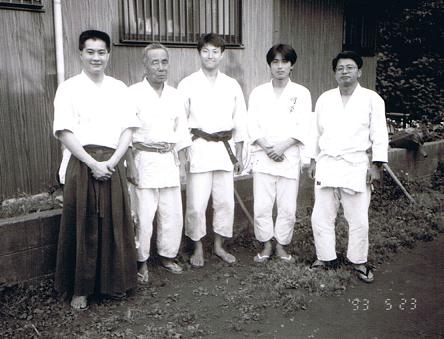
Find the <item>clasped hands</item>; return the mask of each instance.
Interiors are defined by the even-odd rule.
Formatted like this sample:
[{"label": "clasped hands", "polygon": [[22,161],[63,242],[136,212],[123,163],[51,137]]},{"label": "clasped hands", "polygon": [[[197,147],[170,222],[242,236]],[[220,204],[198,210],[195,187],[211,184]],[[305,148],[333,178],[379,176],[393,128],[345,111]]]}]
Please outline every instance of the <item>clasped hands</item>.
[{"label": "clasped hands", "polygon": [[115,171],[115,164],[108,160],[109,161],[104,161],[102,162],[96,161],[89,166],[91,170],[93,176],[96,180],[101,181],[105,181],[111,178],[112,175]]}]

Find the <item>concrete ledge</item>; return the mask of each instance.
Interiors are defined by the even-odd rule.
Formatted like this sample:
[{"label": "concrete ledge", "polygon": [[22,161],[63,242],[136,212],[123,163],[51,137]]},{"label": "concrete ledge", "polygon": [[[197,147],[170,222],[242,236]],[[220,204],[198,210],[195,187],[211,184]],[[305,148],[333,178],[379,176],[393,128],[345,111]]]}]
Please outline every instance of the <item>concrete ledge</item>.
[{"label": "concrete ledge", "polygon": [[[58,233],[61,211],[57,209],[14,218],[0,219],[0,283],[11,283],[30,279],[52,273],[55,267]],[[435,170],[439,161],[444,161],[444,140],[426,143],[423,149],[429,154],[425,159],[421,154],[401,149],[390,149],[389,154],[389,164],[393,171],[398,175],[401,180],[411,178],[411,179],[431,175]],[[308,208],[313,206],[313,182],[303,174],[300,181],[298,201],[298,215],[305,215]],[[235,179],[235,186],[248,210],[253,215],[252,176],[244,176]],[[240,206],[236,202],[235,213],[235,221],[236,227],[234,231],[235,236],[245,232],[253,233],[252,227],[248,222]],[[212,222],[210,208],[207,212],[208,223]]]},{"label": "concrete ledge", "polygon": [[53,272],[55,265],[56,250],[61,209],[49,211],[40,212],[14,218],[0,219],[0,282],[13,282],[26,280]]}]

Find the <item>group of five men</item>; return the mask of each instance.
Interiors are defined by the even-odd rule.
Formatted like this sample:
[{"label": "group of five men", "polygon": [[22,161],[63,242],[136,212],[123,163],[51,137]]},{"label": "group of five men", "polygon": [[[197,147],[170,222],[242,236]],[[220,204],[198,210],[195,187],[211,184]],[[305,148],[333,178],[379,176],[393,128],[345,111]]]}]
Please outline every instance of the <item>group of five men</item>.
[{"label": "group of five men", "polygon": [[[149,281],[148,262],[154,219],[157,215],[157,248],[161,265],[172,273],[182,273],[182,268],[175,259],[179,250],[183,225],[180,172],[186,172],[186,198],[185,233],[195,244],[189,263],[194,267],[204,266],[203,238],[206,234],[206,209],[211,195],[213,203],[214,254],[231,265],[237,259],[223,247],[224,239],[232,237],[234,217],[234,192],[233,173],[243,172],[243,147],[246,142],[252,143],[253,194],[254,198],[254,234],[264,247],[254,258],[255,262],[265,262],[272,256],[274,238],[276,257],[286,262],[295,262],[285,248],[291,241],[295,222],[297,196],[303,157],[310,158],[309,175],[315,179],[315,202],[312,219],[317,258],[312,267],[331,267],[336,263],[334,222],[340,202],[349,225],[348,259],[362,280],[371,283],[374,274],[367,265],[368,241],[368,211],[371,181],[379,178],[379,168],[387,159],[387,135],[383,100],[374,92],[359,86],[362,58],[354,52],[342,52],[333,61],[333,68],[339,87],[324,93],[317,102],[314,115],[309,90],[289,79],[297,57],[293,47],[283,44],[274,45],[265,56],[271,72],[271,81],[255,88],[250,95],[248,113],[241,87],[236,80],[219,71],[225,48],[223,38],[213,33],[203,35],[197,44],[202,68],[182,80],[176,89],[167,84],[169,61],[168,49],[154,42],[144,49],[143,58],[145,73],[142,81],[129,87],[104,73],[110,55],[110,38],[105,32],[90,30],[80,34],[79,47],[83,71],[59,85],[54,102],[54,134],[72,154],[66,170],[63,211],[60,230],[55,281],[55,289],[72,295],[71,304],[74,309],[87,309],[89,295],[98,293],[120,298],[138,282]],[[136,213],[136,233],[131,218],[131,207]],[[277,220],[273,223],[273,205],[277,206]],[[131,201],[128,197],[127,178],[130,183]],[[372,165],[367,153],[372,150]]]}]

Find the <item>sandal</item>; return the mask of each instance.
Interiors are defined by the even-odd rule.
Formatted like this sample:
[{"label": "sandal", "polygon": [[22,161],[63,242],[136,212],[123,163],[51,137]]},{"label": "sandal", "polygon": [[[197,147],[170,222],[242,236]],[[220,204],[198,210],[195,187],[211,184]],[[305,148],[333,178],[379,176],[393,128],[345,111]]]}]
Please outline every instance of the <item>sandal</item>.
[{"label": "sandal", "polygon": [[161,260],[160,265],[162,268],[174,274],[180,274],[183,272],[183,268],[177,263],[173,261],[167,260]]},{"label": "sandal", "polygon": [[139,283],[145,284],[149,282],[149,275],[148,271],[146,271],[143,273],[138,272],[137,275],[137,279]]},{"label": "sandal", "polygon": [[352,269],[357,273],[357,277],[362,281],[366,283],[372,283],[374,280],[374,276],[373,271],[371,266],[366,264],[353,264]]},{"label": "sandal", "polygon": [[327,269],[331,269],[335,270],[339,268],[340,267],[340,263],[338,259],[332,259],[334,260],[326,261],[317,260],[309,267],[312,269],[316,269],[320,268]]},{"label": "sandal", "polygon": [[108,297],[112,300],[119,301],[125,299],[127,296],[127,294],[123,292],[124,293],[117,292],[116,293],[108,294]]},{"label": "sandal", "polygon": [[295,259],[293,258],[291,254],[286,255],[288,256],[278,256],[279,259],[285,262],[290,263],[295,263]]},{"label": "sandal", "polygon": [[320,260],[316,260],[316,261],[312,263],[310,267],[311,269],[326,268],[326,266],[325,262]]},{"label": "sandal", "polygon": [[256,253],[258,254],[253,258],[254,262],[259,263],[263,263],[269,260],[270,258],[270,256],[268,255],[261,255],[260,253]]}]

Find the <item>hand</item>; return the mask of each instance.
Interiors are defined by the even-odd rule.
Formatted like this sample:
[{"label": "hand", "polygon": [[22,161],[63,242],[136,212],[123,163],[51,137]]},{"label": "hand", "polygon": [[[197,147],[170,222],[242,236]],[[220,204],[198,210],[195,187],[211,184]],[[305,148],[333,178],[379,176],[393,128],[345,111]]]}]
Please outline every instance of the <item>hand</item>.
[{"label": "hand", "polygon": [[244,169],[244,166],[242,161],[238,161],[238,163],[237,161],[235,165],[234,163],[234,173],[237,174],[241,174]]},{"label": "hand", "polygon": [[138,172],[134,166],[128,166],[127,169],[126,173],[127,179],[128,182],[136,186],[138,186],[139,178]]},{"label": "hand", "polygon": [[315,179],[316,171],[316,161],[313,159],[311,159],[310,164],[308,167],[307,171],[308,171],[307,173],[310,179],[314,180]]},{"label": "hand", "polygon": [[108,167],[108,166],[107,162],[99,162],[95,161],[94,163],[90,164],[90,168],[93,176],[96,180],[103,181],[110,179],[114,170],[112,172]]},{"label": "hand", "polygon": [[187,178],[187,176],[190,170],[190,163],[188,160],[184,160],[180,162],[179,171],[180,177],[180,181],[181,183],[185,183]]},{"label": "hand", "polygon": [[109,171],[111,171],[113,174],[115,171],[115,167],[118,165],[113,161],[111,160],[113,159],[110,159],[104,162],[106,165]]},{"label": "hand", "polygon": [[375,181],[379,181],[381,178],[381,173],[382,167],[377,166],[373,164],[372,164],[370,168],[367,171],[366,180],[367,184],[371,184],[375,182]]},{"label": "hand", "polygon": [[277,162],[280,162],[284,160],[284,156],[282,151],[282,154],[279,149],[280,148],[275,148],[275,146],[267,146],[263,148],[268,157],[273,160]]}]

